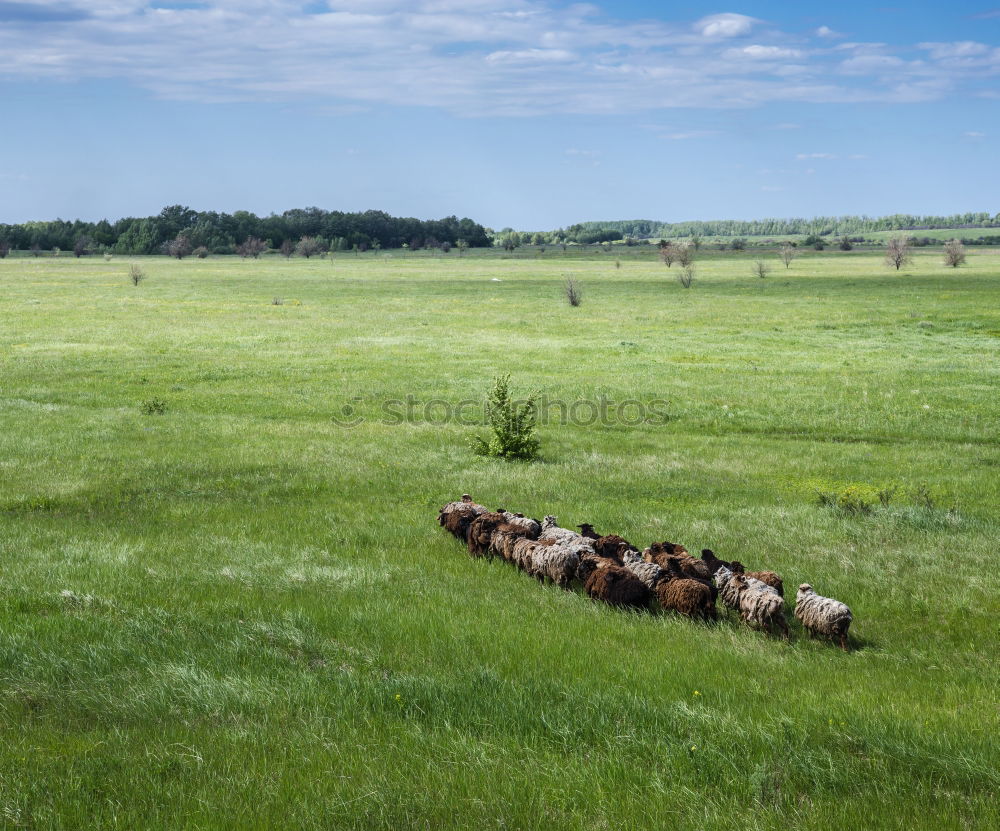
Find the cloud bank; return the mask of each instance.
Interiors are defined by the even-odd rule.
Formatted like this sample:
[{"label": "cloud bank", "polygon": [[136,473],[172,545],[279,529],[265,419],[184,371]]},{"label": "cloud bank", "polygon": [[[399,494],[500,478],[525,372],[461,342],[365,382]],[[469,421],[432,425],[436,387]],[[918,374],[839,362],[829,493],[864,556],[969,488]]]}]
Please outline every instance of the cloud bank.
[{"label": "cloud bank", "polygon": [[801,33],[785,32],[749,16],[721,11],[695,20],[615,21],[591,3],[560,7],[538,0],[333,0],[307,3],[278,0],[217,0],[152,3],[138,0],[0,2],[0,81],[119,79],[164,98],[205,102],[252,101],[309,101],[323,105],[436,107],[467,116],[561,113],[631,113],[680,107],[717,108],[753,107],[772,102],[911,102],[932,100],[1000,74],[1000,48],[973,41],[900,45],[830,42],[838,35],[827,27]]}]

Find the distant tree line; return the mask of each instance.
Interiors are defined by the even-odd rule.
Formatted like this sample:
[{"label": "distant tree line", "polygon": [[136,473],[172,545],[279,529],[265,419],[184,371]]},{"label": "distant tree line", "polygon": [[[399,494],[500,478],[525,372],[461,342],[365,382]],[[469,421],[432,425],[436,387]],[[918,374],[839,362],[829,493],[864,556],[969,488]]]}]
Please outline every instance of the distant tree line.
[{"label": "distant tree line", "polygon": [[694,237],[728,237],[809,235],[841,237],[886,231],[964,228],[1000,228],[1000,213],[994,214],[980,212],[940,216],[928,216],[897,214],[882,217],[854,216],[749,220],[692,221],[677,223],[666,223],[649,220],[628,220],[579,223],[548,233],[548,242],[573,242],[585,244],[619,240]]},{"label": "distant tree line", "polygon": [[157,216],[93,222],[54,220],[0,226],[0,248],[30,251],[53,250],[71,251],[78,256],[93,252],[106,252],[135,255],[203,251],[214,254],[246,253],[248,240],[254,252],[259,247],[287,250],[305,238],[320,251],[342,251],[408,247],[412,249],[491,246],[493,242],[487,229],[470,219],[451,216],[436,221],[393,217],[382,211],[347,213],[313,207],[260,217],[246,210],[233,213],[201,212],[176,204],[163,209]]}]

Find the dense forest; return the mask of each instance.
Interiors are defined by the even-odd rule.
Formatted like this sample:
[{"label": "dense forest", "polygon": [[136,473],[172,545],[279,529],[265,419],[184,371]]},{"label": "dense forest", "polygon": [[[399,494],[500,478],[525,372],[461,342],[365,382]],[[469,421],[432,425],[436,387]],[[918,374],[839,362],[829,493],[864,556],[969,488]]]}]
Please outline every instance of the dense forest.
[{"label": "dense forest", "polygon": [[668,223],[649,220],[633,220],[578,223],[555,233],[570,242],[591,243],[625,238],[650,239],[701,236],[709,237],[788,236],[792,235],[851,236],[883,231],[976,228],[1000,228],[1000,213],[994,214],[980,212],[940,216],[924,216],[901,214],[880,217],[856,216],[747,220],[692,221],[677,223]]},{"label": "dense forest", "polygon": [[260,241],[263,247],[279,249],[308,238],[320,250],[366,250],[370,248],[425,248],[459,245],[473,247],[490,246],[492,241],[485,227],[470,219],[451,216],[440,220],[423,220],[393,217],[381,211],[346,213],[315,208],[297,209],[262,217],[243,210],[233,213],[201,212],[177,205],[164,208],[157,216],[93,222],[54,220],[0,226],[0,247],[24,250],[47,250],[58,249],[85,253],[105,251],[124,254],[151,254],[165,252],[172,241],[180,240],[188,250],[203,249],[212,254],[234,254],[249,240]]}]

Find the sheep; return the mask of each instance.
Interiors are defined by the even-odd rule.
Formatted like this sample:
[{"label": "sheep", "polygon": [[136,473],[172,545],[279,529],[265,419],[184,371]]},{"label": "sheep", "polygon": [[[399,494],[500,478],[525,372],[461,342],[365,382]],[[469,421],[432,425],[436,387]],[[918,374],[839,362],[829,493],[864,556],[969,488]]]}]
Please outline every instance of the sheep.
[{"label": "sheep", "polygon": [[707,581],[711,579],[712,573],[707,563],[702,560],[691,557],[682,546],[669,543],[654,543],[643,551],[643,559],[647,562],[653,562],[666,570],[671,562],[675,562],[685,577]]},{"label": "sheep", "polygon": [[710,588],[702,581],[684,578],[662,580],[655,588],[656,595],[662,607],[666,610],[672,610],[691,618],[701,618],[705,620],[714,620],[717,616],[714,600]]},{"label": "sheep", "polygon": [[520,540],[534,541],[523,526],[504,523],[496,528],[493,532],[490,544],[490,553],[497,556],[508,562],[514,562],[514,545]]},{"label": "sheep", "polygon": [[538,520],[526,517],[520,513],[511,513],[498,508],[498,512],[503,514],[507,523],[513,526],[522,528],[526,531],[526,535],[532,539],[538,539],[541,532],[541,524]]},{"label": "sheep", "polygon": [[623,564],[623,559],[626,552],[634,552],[638,554],[638,550],[627,540],[615,534],[610,534],[599,537],[594,543],[594,548],[598,555],[616,560],[619,564]]},{"label": "sheep", "polygon": [[758,580],[722,567],[716,573],[715,578],[725,605],[738,611],[743,621],[749,625],[758,626],[773,635],[772,626],[777,625],[783,632],[786,639],[790,636],[784,613],[784,601],[774,588]]},{"label": "sheep", "polygon": [[687,568],[690,557],[679,557],[675,556],[666,558],[665,580],[690,579],[703,584],[709,591],[713,609],[720,590],[711,578],[706,578]]},{"label": "sheep", "polygon": [[596,533],[592,525],[588,523],[584,523],[577,526],[580,530],[581,535],[590,539],[596,540],[600,538],[600,535]]},{"label": "sheep", "polygon": [[555,516],[546,516],[542,522],[539,540],[548,540],[570,546],[580,555],[587,553],[595,553],[594,541],[575,532],[558,526]]},{"label": "sheep", "polygon": [[467,541],[468,537],[468,530],[475,517],[488,511],[486,507],[474,502],[469,494],[463,494],[461,501],[451,502],[440,509],[438,520],[440,525],[460,540]]},{"label": "sheep", "polygon": [[561,588],[568,589],[572,580],[577,574],[580,563],[580,557],[574,546],[564,543],[552,542],[548,540],[538,541],[531,553],[530,566],[527,570],[541,582],[547,577]]},{"label": "sheep", "polygon": [[770,586],[775,589],[779,596],[784,597],[782,578],[776,572],[770,571],[746,571],[742,563],[735,561],[730,564],[730,569],[735,573],[740,573],[744,574],[748,577],[758,580]]},{"label": "sheep", "polygon": [[483,556],[492,557],[492,551],[491,547],[493,535],[501,525],[507,524],[505,513],[495,512],[486,512],[475,517],[470,524],[467,534],[467,544],[470,555],[479,557]]},{"label": "sheep", "polygon": [[543,546],[551,545],[553,543],[546,541],[535,541],[523,536],[514,540],[510,548],[510,554],[509,561],[525,572],[531,574],[533,569],[533,563],[536,549]]},{"label": "sheep", "polygon": [[650,591],[641,581],[625,568],[613,565],[595,570],[588,578],[584,587],[586,592],[591,598],[602,601],[616,607],[643,609],[649,608]]},{"label": "sheep", "polygon": [[585,553],[580,556],[580,561],[577,570],[577,577],[581,582],[585,584],[591,575],[597,570],[620,565],[617,561],[609,558],[604,558],[592,553]]},{"label": "sheep", "polygon": [[732,563],[718,559],[711,549],[702,549],[701,553],[701,557],[708,567],[711,574],[714,575],[719,569],[724,567],[732,571]]},{"label": "sheep", "polygon": [[737,561],[731,562],[718,559],[711,549],[702,549],[701,557],[713,575],[721,568],[724,567],[735,573],[741,573],[765,583],[773,588],[783,597],[783,580],[775,571],[753,571],[747,572],[742,564]]},{"label": "sheep", "polygon": [[819,634],[838,639],[842,650],[848,651],[847,642],[848,630],[852,620],[852,613],[847,605],[839,601],[816,594],[810,584],[801,584],[798,588],[794,613],[811,637]]},{"label": "sheep", "polygon": [[626,550],[623,555],[623,565],[646,585],[649,589],[653,590],[657,589],[657,584],[666,579],[667,575],[657,564],[644,562],[638,552],[634,550]]}]

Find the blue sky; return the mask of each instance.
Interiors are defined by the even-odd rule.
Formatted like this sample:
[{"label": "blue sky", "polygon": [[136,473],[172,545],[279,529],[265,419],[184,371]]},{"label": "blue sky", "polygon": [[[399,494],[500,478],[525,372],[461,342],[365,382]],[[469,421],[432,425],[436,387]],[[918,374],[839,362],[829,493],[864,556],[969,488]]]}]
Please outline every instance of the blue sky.
[{"label": "blue sky", "polygon": [[895,6],[763,2],[714,6],[661,2],[572,3],[540,0],[357,0],[317,2],[210,0],[182,3],[135,0],[0,1],[0,222],[151,214],[178,202],[201,210],[269,212],[312,205],[343,210],[379,209],[424,218],[465,214],[491,226],[546,230],[582,220],[628,218],[673,220],[858,213],[999,211],[1000,8],[977,2],[912,2]]}]

